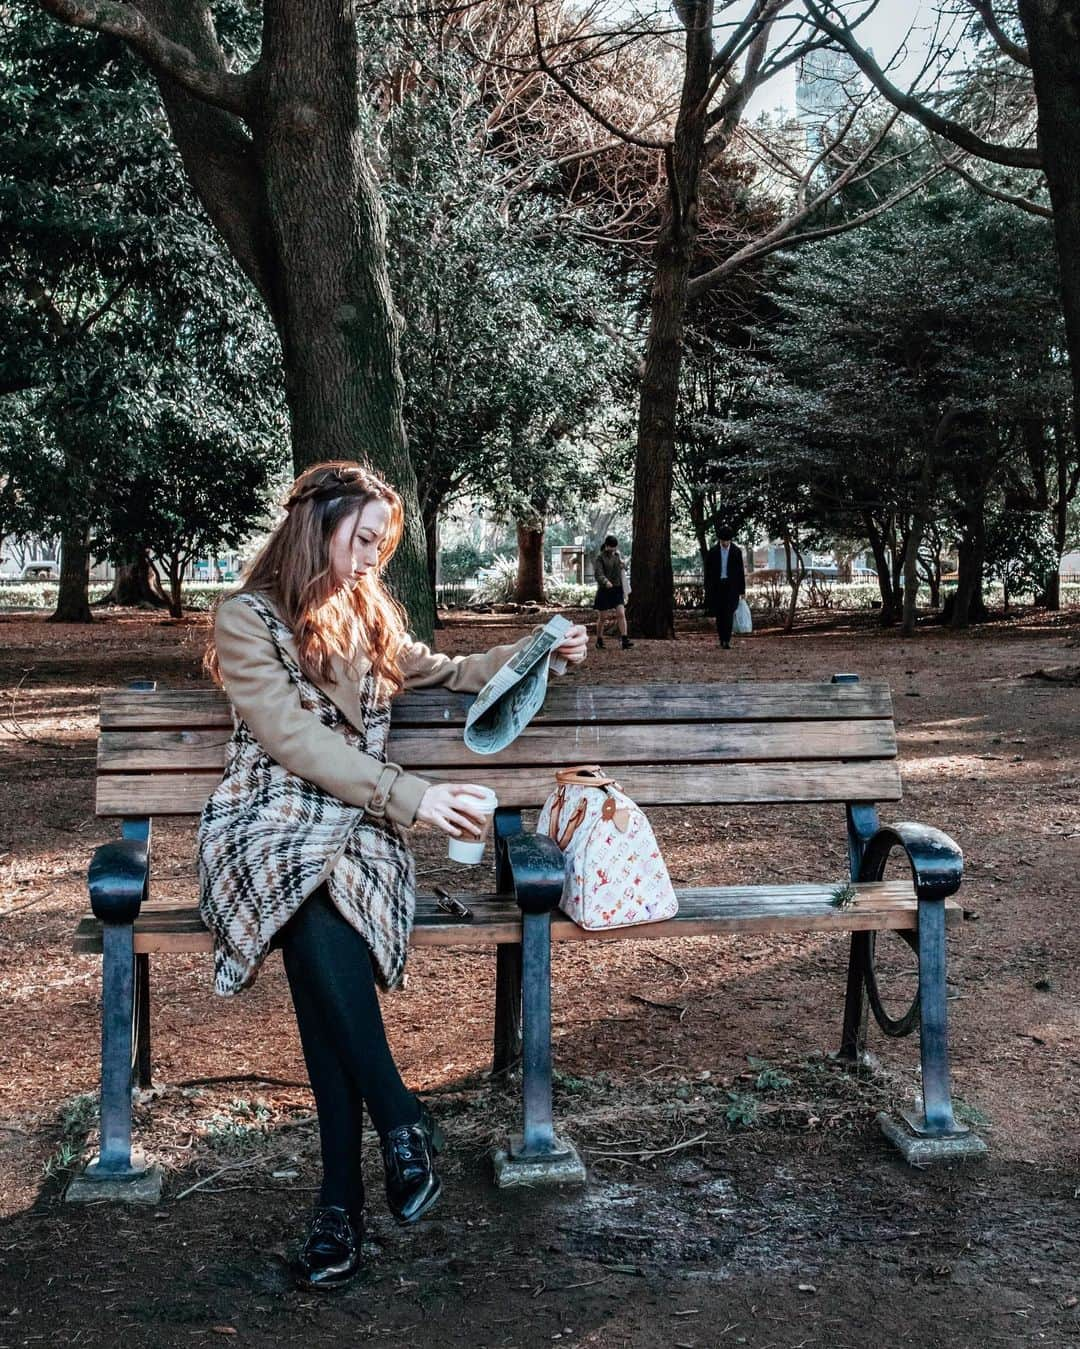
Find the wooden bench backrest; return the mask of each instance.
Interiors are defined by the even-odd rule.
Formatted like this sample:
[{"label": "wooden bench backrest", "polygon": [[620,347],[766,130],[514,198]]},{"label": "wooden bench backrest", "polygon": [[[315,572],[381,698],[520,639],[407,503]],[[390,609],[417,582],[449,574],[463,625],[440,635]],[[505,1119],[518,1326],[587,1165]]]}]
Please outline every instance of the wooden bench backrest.
[{"label": "wooden bench backrest", "polygon": [[[503,807],[537,808],[550,792],[556,767],[600,763],[640,805],[898,801],[900,794],[890,688],[884,681],[863,683],[777,683],[595,686],[583,683],[550,687],[545,709],[511,746],[496,756],[476,756],[463,745],[462,728],[471,697],[438,690],[403,695],[394,704],[389,758],[432,780],[480,781],[494,788]],[[233,721],[225,694],[213,689],[167,689],[154,691],[120,690],[102,695],[96,806],[98,815],[197,815],[220,778]]]}]

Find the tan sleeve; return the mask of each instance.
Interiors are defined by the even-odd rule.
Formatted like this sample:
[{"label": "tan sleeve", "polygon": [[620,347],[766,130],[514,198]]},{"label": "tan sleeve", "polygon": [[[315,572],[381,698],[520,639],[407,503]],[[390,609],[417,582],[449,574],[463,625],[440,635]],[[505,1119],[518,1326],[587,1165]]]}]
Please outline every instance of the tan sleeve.
[{"label": "tan sleeve", "polygon": [[424,643],[409,641],[401,653],[400,664],[405,680],[405,686],[408,690],[436,687],[445,687],[456,692],[478,692],[504,663],[525,647],[540,627],[535,627],[532,632],[514,643],[501,645],[475,655],[451,657],[445,654],[432,652]]},{"label": "tan sleeve", "polygon": [[414,824],[420,801],[431,783],[349,745],[342,735],[321,723],[316,712],[305,708],[262,619],[241,600],[225,601],[217,611],[214,628],[219,665],[225,689],[236,712],[268,755],[290,772],[318,786],[344,802],[408,827]]}]

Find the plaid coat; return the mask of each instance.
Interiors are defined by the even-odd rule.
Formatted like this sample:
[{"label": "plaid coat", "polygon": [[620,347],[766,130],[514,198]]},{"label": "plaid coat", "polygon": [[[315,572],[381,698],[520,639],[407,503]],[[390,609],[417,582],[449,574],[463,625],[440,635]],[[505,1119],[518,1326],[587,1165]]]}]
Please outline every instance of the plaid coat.
[{"label": "plaid coat", "polygon": [[[273,937],[317,887],[326,881],[332,902],[369,945],[381,984],[388,989],[398,985],[403,976],[415,903],[414,861],[397,825],[344,802],[273,760],[234,712],[235,729],[228,750],[224,779],[208,799],[200,820],[197,843],[201,915],[214,937],[215,991],[231,996],[252,985]],[[242,592],[236,599],[254,609],[265,624],[303,706],[355,748],[383,762],[390,723],[390,701],[377,699],[376,681],[370,671],[363,676],[360,693],[363,726],[351,726],[335,703],[306,677],[286,645],[292,635],[263,596]]]}]

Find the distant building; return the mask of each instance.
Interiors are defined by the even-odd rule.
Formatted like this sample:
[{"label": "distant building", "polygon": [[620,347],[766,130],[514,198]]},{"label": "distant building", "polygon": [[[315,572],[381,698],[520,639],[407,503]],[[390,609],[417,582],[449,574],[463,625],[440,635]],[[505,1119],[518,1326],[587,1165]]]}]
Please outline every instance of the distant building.
[{"label": "distant building", "polygon": [[807,53],[797,64],[796,117],[806,127],[808,143],[815,148],[821,148],[823,130],[827,127],[834,131],[864,89],[863,78],[848,52],[825,48]]}]

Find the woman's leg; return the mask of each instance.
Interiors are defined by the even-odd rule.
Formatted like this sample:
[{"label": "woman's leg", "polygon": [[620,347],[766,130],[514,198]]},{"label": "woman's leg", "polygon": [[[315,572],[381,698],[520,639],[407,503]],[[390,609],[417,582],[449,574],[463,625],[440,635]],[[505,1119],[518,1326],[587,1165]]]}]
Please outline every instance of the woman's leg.
[{"label": "woman's leg", "polygon": [[361,1147],[363,1123],[363,1101],[349,1079],[332,1037],[328,1032],[319,1009],[312,997],[306,980],[290,978],[290,987],[311,1088],[315,1099],[319,1125],[323,1172],[319,1205],[333,1205],[346,1209],[355,1225],[364,1207],[364,1191],[361,1162]]},{"label": "woman's leg", "polygon": [[602,642],[605,628],[605,610],[596,610],[596,635],[598,643]]},{"label": "woman's leg", "polygon": [[279,935],[290,987],[300,987],[301,997],[317,1012],[322,1039],[335,1051],[350,1088],[363,1099],[376,1130],[381,1134],[402,1125],[412,1125],[420,1118],[419,1104],[402,1082],[386,1039],[369,950],[366,942],[336,909],[323,886],[309,897]]},{"label": "woman's leg", "polygon": [[618,626],[618,630],[621,637],[625,638],[628,632],[625,608],[625,604],[620,604],[615,610]]}]

